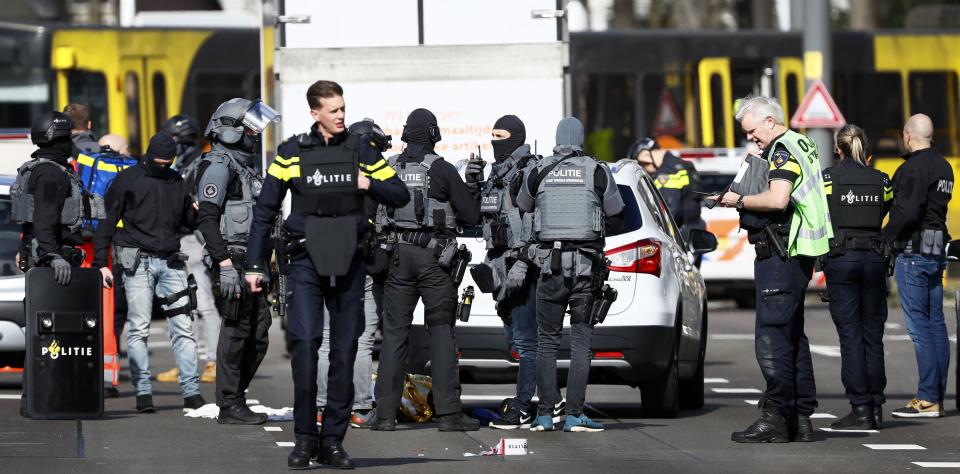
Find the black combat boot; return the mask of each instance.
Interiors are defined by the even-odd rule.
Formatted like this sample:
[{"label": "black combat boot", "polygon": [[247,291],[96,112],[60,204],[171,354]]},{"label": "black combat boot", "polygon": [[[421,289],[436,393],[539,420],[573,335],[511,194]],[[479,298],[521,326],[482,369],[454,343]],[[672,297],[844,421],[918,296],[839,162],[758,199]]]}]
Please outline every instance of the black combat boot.
[{"label": "black combat boot", "polygon": [[882,429],[882,421],[883,417],[882,410],[882,404],[874,404],[873,407],[874,424],[876,429]]},{"label": "black combat boot", "polygon": [[806,415],[795,415],[788,424],[788,428],[789,440],[792,442],[811,442],[815,441],[815,431],[810,417]]},{"label": "black combat boot", "polygon": [[852,405],[851,412],[842,418],[832,423],[830,428],[838,430],[866,430],[875,429],[876,425],[875,423],[873,406],[870,404],[863,404],[861,405]]},{"label": "black combat boot", "polygon": [[479,429],[479,424],[478,420],[471,418],[464,414],[460,413],[441,416],[438,419],[439,431],[443,432],[462,431],[475,431]]},{"label": "black combat boot", "polygon": [[396,431],[396,419],[389,419],[377,418],[373,424],[371,425],[370,429],[374,431]]},{"label": "black combat boot", "polygon": [[255,413],[244,404],[236,403],[221,408],[217,417],[217,423],[223,424],[258,425],[265,423],[269,417],[265,414]]},{"label": "black combat boot", "polygon": [[321,446],[318,461],[322,464],[337,469],[354,469],[354,463],[348,454],[339,443],[334,445]]},{"label": "black combat boot", "polygon": [[789,442],[787,424],[784,418],[778,413],[764,410],[758,419],[745,430],[738,432],[734,432],[731,437],[732,441],[740,443],[762,443],[766,442],[777,443],[784,443]]},{"label": "black combat boot", "polygon": [[319,440],[313,439],[297,439],[294,448],[288,456],[288,468],[297,470],[317,468],[320,464],[316,461],[320,451]]}]

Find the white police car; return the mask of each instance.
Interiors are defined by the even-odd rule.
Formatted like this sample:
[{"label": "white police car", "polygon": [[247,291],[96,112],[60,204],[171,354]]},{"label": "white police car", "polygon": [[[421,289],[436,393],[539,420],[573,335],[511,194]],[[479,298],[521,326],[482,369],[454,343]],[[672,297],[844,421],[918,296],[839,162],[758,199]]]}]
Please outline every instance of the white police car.
[{"label": "white police car", "polygon": [[14,184],[15,176],[0,176],[0,371],[6,368],[22,368],[25,354],[25,338],[24,334],[25,316],[23,303],[24,295],[24,274],[17,268],[15,257],[20,245],[20,226],[11,217],[10,187]]},{"label": "white police car", "polygon": [[[683,240],[653,182],[635,163],[622,162],[612,166],[625,206],[625,232],[606,237],[606,256],[611,262],[608,282],[619,294],[605,321],[594,328],[591,382],[626,384],[640,389],[643,415],[653,417],[675,417],[679,408],[700,408],[703,404],[703,380],[707,322],[706,292],[703,280],[693,263],[694,251]],[[465,380],[494,379],[513,381],[518,367],[518,355],[511,352],[504,334],[503,323],[497,315],[490,295],[477,293],[468,323],[456,322],[456,339],[459,350],[461,375]],[[411,338],[411,362],[408,370],[424,374],[429,368],[429,339],[423,326],[421,303],[415,312]],[[475,237],[461,237],[460,243],[467,244],[473,255],[472,265],[480,263],[486,254],[483,239]],[[561,370],[569,368],[569,328],[567,324],[558,356],[558,366]],[[693,237],[702,253],[716,247],[716,238],[700,230]],[[473,284],[468,271],[460,288]]]}]

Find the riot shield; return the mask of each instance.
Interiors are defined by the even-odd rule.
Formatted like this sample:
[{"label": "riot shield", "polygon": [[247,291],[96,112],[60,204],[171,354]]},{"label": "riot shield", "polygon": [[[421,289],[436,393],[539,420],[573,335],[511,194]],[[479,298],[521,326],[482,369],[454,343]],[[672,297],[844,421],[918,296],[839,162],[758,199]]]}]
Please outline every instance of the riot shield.
[{"label": "riot shield", "polygon": [[101,274],[97,269],[73,268],[70,284],[63,287],[55,281],[53,268],[36,266],[27,272],[25,286],[26,333],[27,337],[24,392],[28,417],[36,419],[70,419],[103,417],[103,363]]}]

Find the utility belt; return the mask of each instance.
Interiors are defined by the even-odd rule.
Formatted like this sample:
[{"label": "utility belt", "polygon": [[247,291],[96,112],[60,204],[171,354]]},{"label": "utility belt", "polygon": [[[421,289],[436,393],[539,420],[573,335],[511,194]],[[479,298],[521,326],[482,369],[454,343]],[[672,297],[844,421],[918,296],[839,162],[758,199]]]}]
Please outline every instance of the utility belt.
[{"label": "utility belt", "polygon": [[528,247],[527,255],[532,262],[539,267],[542,275],[561,275],[565,278],[592,278],[595,272],[601,269],[604,258],[602,253],[593,249],[578,247],[578,243],[557,241],[553,242],[542,242],[538,245]]},{"label": "utility belt", "polygon": [[142,257],[156,258],[164,260],[171,268],[178,269],[183,269],[188,258],[187,254],[178,251],[162,252],[157,252],[149,251],[133,247],[115,246],[114,247],[115,259],[126,272],[135,272],[139,266],[139,263]]},{"label": "utility belt", "polygon": [[769,258],[775,255],[783,259],[789,258],[786,250],[788,243],[788,237],[777,232],[773,226],[767,226],[754,238],[750,239],[754,245],[756,255],[758,259],[764,259]]},{"label": "utility belt", "polygon": [[[442,269],[449,272],[453,278],[455,284],[459,285],[462,281],[467,267],[472,257],[472,253],[463,245],[457,245],[456,238],[439,236],[429,230],[420,230],[416,231],[406,230],[396,230],[395,239],[398,244],[415,245],[427,249],[433,249],[433,253]],[[394,263],[399,264],[399,254],[395,253]]]},{"label": "utility belt", "polygon": [[886,255],[887,251],[885,242],[879,234],[868,236],[843,236],[842,231],[838,231],[839,237],[830,240],[830,250],[827,256],[832,257],[843,255],[849,250],[866,251],[874,251],[881,255]]},{"label": "utility belt", "polygon": [[913,234],[910,240],[905,242],[898,242],[897,249],[907,256],[919,255],[932,256],[940,256],[944,255],[945,243],[945,231],[937,229],[923,229]]}]

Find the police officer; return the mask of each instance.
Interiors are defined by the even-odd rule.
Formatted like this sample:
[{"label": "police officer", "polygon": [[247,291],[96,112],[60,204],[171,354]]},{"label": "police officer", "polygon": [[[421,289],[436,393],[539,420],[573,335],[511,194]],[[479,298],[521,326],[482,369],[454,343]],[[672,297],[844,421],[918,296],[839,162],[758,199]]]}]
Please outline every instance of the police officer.
[{"label": "police officer", "polygon": [[[348,135],[344,125],[345,106],[342,88],[335,82],[320,80],[311,85],[306,94],[314,124],[309,132],[292,137],[280,145],[277,157],[268,169],[262,190],[254,209],[247,250],[246,280],[254,292],[260,291],[267,275],[268,239],[287,191],[292,193],[292,210],[284,225],[293,243],[302,242],[306,248],[290,256],[288,268],[289,300],[288,328],[291,334],[291,359],[294,387],[295,446],[288,458],[288,468],[299,469],[315,466],[317,461],[336,468],[353,468],[353,462],[342,446],[353,400],[353,364],[364,322],[363,301],[365,274],[357,243],[371,227],[364,209],[364,197],[392,206],[402,206],[409,198],[404,186],[377,150],[355,135]],[[323,329],[322,309],[324,305],[330,316],[330,370],[326,405],[321,433],[316,424],[317,364]]]},{"label": "police officer", "polygon": [[881,227],[892,197],[892,188],[886,174],[868,167],[866,163],[867,140],[863,130],[849,123],[834,134],[835,152],[840,159],[836,166],[824,170],[823,175],[834,233],[824,267],[829,295],[830,312],[837,328],[841,349],[841,379],[852,409],[848,415],[831,424],[833,429],[876,429],[881,419],[881,407],[884,402],[885,375],[882,337],[887,316],[886,301],[886,278],[887,262]]},{"label": "police officer", "polygon": [[603,432],[603,425],[590,419],[583,412],[591,355],[591,340],[594,322],[592,308],[595,294],[606,266],[603,254],[605,234],[619,232],[623,226],[622,215],[624,204],[609,168],[592,157],[583,155],[584,130],[580,121],[572,117],[561,119],[557,127],[555,154],[540,161],[535,171],[526,178],[517,199],[519,209],[534,215],[532,233],[535,245],[532,252],[540,269],[536,298],[538,337],[537,367],[538,415],[530,429],[536,431],[550,431],[554,430],[553,409],[560,402],[556,371],[556,357],[563,329],[564,315],[568,307],[571,315],[570,330],[571,361],[567,382],[564,431]]},{"label": "police officer", "polygon": [[279,116],[273,109],[259,101],[254,102],[241,98],[235,98],[222,103],[212,116],[204,134],[212,143],[212,149],[203,155],[197,171],[198,227],[203,236],[211,273],[217,275],[219,294],[218,306],[224,320],[220,329],[216,361],[217,366],[216,395],[219,408],[218,422],[224,424],[263,424],[268,417],[264,414],[253,413],[247,406],[244,394],[267,352],[271,314],[262,310],[263,294],[254,294],[241,285],[240,274],[244,265],[253,207],[262,186],[262,180],[255,170],[255,138],[273,121],[279,121]]},{"label": "police officer", "polygon": [[177,147],[177,157],[172,168],[178,171],[187,183],[188,187],[193,190],[196,179],[197,170],[201,161],[202,150],[197,141],[199,133],[198,123],[191,117],[182,113],[171,117],[164,122],[160,129],[173,137]]},{"label": "police officer", "polygon": [[199,391],[196,342],[193,332],[189,289],[183,254],[179,252],[181,227],[195,227],[195,212],[191,196],[179,174],[170,169],[176,150],[174,139],[163,131],[151,138],[147,151],[139,164],[122,170],[113,181],[105,196],[106,218],[101,221],[94,236],[94,267],[100,268],[105,286],[112,286],[113,274],[107,264],[111,245],[122,268],[128,309],[127,342],[132,382],[136,391],[136,409],[142,413],[154,413],[147,341],[149,336],[154,298],[160,299],[163,315],[167,318],[172,347],[178,368],[185,409],[196,409],[206,404]]},{"label": "police officer", "polygon": [[635,159],[653,180],[676,223],[680,227],[684,238],[688,238],[690,228],[705,229],[705,224],[700,215],[701,210],[700,199],[696,193],[700,188],[700,177],[693,164],[682,159],[667,150],[662,150],[652,137],[644,137],[637,140],[630,148],[628,158]]},{"label": "police officer", "polygon": [[440,431],[469,431],[478,429],[479,423],[461,412],[459,373],[453,328],[457,286],[449,272],[450,262],[440,262],[456,248],[456,226],[461,225],[475,225],[479,219],[479,183],[482,179],[483,166],[479,159],[469,164],[465,175],[468,185],[461,179],[454,166],[435,153],[433,146],[442,139],[436,117],[427,109],[415,109],[407,118],[401,138],[408,145],[402,154],[390,158],[389,163],[410,190],[411,200],[403,206],[389,206],[379,215],[386,219],[386,229],[395,233],[397,243],[384,286],[383,300],[388,302],[383,310],[383,343],[376,387],[377,419],[372,430],[394,431],[403,385],[403,364],[409,353],[408,337],[414,309],[419,298],[423,298],[425,323],[431,338],[431,366],[434,400]]},{"label": "police officer", "polygon": [[950,240],[945,222],[954,184],[952,167],[932,145],[934,128],[930,118],[922,114],[910,116],[903,130],[903,142],[906,150],[905,161],[896,171],[893,178],[894,198],[887,226],[883,230],[884,237],[896,247],[896,281],[908,331],[915,345],[919,377],[918,389],[914,398],[904,407],[893,411],[892,415],[898,417],[944,417],[943,405],[949,368],[950,348],[942,307],[943,295],[942,277],[945,266],[944,243]]},{"label": "police officer", "polygon": [[762,157],[769,162],[768,190],[747,197],[728,190],[722,197],[721,205],[741,210],[741,227],[747,230],[750,242],[754,243],[757,256],[754,266],[757,305],[755,345],[756,356],[767,386],[760,404],[763,415],[744,431],[732,433],[732,440],[743,443],[805,441],[813,441],[813,429],[809,417],[817,407],[816,392],[808,340],[804,332],[804,296],[817,257],[827,253],[833,234],[815,141],[786,128],[782,109],[775,97],[751,96],[743,99],[736,115],[748,140],[753,141],[763,152]]}]

